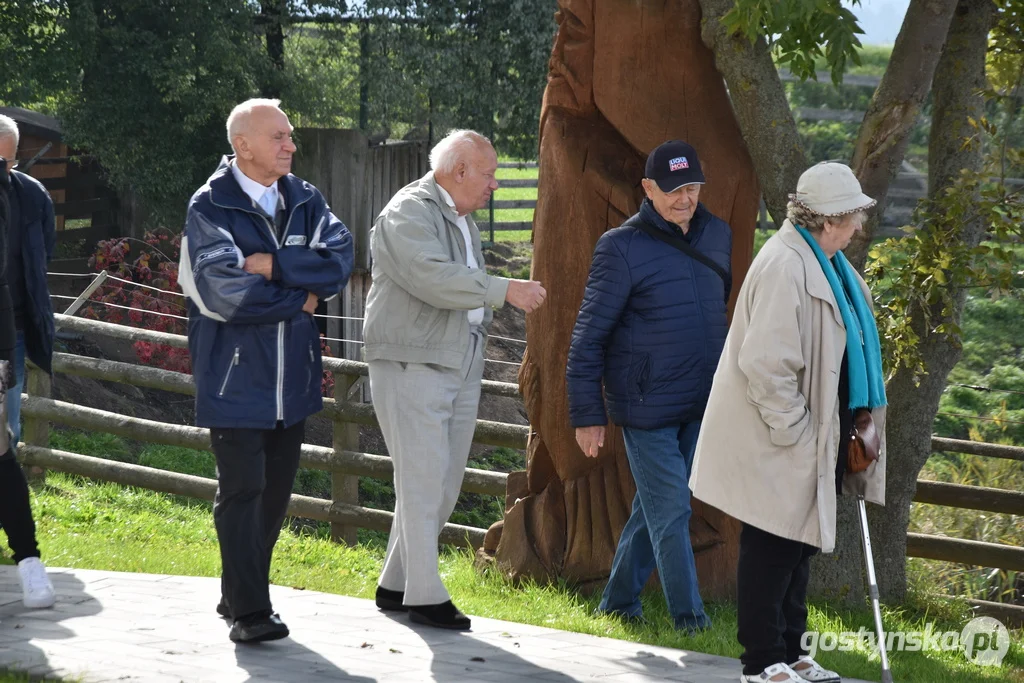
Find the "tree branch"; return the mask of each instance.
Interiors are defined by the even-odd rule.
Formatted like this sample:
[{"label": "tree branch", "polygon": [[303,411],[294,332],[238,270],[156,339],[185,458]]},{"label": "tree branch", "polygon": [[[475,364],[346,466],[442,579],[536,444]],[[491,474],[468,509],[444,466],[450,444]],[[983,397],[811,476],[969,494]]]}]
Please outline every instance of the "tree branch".
[{"label": "tree branch", "polygon": [[734,5],[734,0],[699,0],[702,11],[702,39],[715,55],[716,66],[727,84],[735,113],[761,185],[767,207],[778,226],[785,218],[788,195],[795,190],[798,177],[809,166],[786,95],[783,84],[764,39],[759,37],[753,44],[742,34],[730,34],[721,21]]},{"label": "tree branch", "polygon": [[957,0],[911,0],[882,81],[873,96],[862,124],[851,164],[866,194],[876,199],[880,208],[844,252],[858,270],[863,270],[869,244],[885,204],[889,185],[896,176],[904,159],[911,132],[919,117],[923,101],[928,94]]},{"label": "tree branch", "polygon": [[[933,319],[960,325],[966,292],[963,282],[947,290],[945,299],[936,305],[926,298],[906,307],[910,325],[918,337],[917,347],[926,375],[917,378],[914,369],[900,368],[887,386],[890,410],[887,431],[889,452],[900,454],[887,463],[887,512],[873,519],[879,540],[878,575],[883,598],[901,600],[905,590],[905,553],[910,504],[915,491],[918,474],[931,454],[930,442],[934,419],[950,371],[961,358],[960,340],[934,331]],[[984,105],[982,92],[986,83],[985,64],[989,31],[994,13],[992,0],[960,0],[949,28],[935,75],[934,108],[929,149],[929,196],[934,202],[955,182],[963,168],[975,172],[982,170],[983,158],[980,144],[963,145],[965,139],[977,133],[969,124],[969,117],[980,118]],[[970,215],[958,222],[958,234],[944,235],[932,233],[943,226],[922,226],[922,239],[936,240],[951,249],[977,246],[985,233],[985,221]],[[911,297],[921,297],[922,291],[915,291]]]}]

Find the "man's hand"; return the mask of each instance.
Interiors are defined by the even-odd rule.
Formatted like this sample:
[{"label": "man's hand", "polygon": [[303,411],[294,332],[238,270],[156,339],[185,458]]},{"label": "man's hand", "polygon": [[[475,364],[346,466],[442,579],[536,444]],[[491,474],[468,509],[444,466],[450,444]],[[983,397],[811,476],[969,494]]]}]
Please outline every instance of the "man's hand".
[{"label": "man's hand", "polygon": [[318,297],[311,292],[307,295],[307,299],[302,309],[304,313],[305,312],[311,315],[314,315],[318,305]]},{"label": "man's hand", "polygon": [[599,452],[599,448],[604,446],[605,428],[603,425],[576,428],[575,433],[576,440],[580,448],[587,457],[596,458]]},{"label": "man's hand", "polygon": [[268,253],[254,253],[246,258],[243,269],[246,273],[262,275],[268,281],[272,279],[273,273],[273,255]]},{"label": "man's hand", "polygon": [[514,279],[509,281],[506,296],[506,301],[512,305],[523,310],[527,313],[533,312],[543,303],[546,297],[546,291],[538,281],[516,280]]}]

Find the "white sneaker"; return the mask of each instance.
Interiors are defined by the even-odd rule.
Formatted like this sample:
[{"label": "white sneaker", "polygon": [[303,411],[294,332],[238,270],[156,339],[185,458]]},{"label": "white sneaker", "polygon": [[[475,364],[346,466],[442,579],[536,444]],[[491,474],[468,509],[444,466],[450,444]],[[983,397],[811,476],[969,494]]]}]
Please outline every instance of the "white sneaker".
[{"label": "white sneaker", "polygon": [[[797,662],[793,663],[791,667],[801,679],[815,683],[841,683],[841,677],[835,672],[827,670],[822,667],[813,659],[809,656],[805,655],[799,658]],[[803,668],[797,668],[802,665]]]},{"label": "white sneaker", "polygon": [[760,674],[750,675],[741,675],[740,683],[802,683],[803,679],[792,669],[784,663],[778,663],[770,666],[765,669]]},{"label": "white sneaker", "polygon": [[23,592],[23,604],[29,608],[47,608],[54,605],[56,598],[53,586],[46,573],[45,567],[37,556],[24,559],[18,563],[18,570]]}]

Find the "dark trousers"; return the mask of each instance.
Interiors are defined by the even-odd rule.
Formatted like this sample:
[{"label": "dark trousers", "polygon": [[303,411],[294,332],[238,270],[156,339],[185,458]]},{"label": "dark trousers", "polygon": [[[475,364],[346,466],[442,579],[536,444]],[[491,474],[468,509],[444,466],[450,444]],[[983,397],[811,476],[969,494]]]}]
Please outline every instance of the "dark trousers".
[{"label": "dark trousers", "polygon": [[280,426],[273,430],[211,428],[211,441],[217,464],[218,486],[213,509],[214,520],[220,546],[222,563],[222,596],[234,619],[270,609],[269,576],[272,553],[283,523],[297,470],[304,433],[304,421],[285,429]]},{"label": "dark trousers", "polygon": [[[35,527],[30,504],[29,490],[24,474],[11,449],[6,454],[0,455],[0,525],[6,533],[9,545],[14,554],[15,563],[27,558],[40,556],[36,540]],[[4,424],[0,428],[7,428]]]},{"label": "dark trousers", "polygon": [[791,664],[807,652],[801,646],[801,640],[806,628],[807,617],[806,596],[810,572],[810,559],[818,550],[813,546],[780,537],[744,523],[741,531],[738,567],[738,641],[744,649],[741,659],[744,675],[756,675],[772,664],[783,662]]}]

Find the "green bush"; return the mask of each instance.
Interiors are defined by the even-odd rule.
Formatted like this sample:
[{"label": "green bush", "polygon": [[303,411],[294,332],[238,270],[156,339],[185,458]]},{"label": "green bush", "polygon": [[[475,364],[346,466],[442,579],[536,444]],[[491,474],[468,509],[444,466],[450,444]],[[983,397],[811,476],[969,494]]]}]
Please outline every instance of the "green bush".
[{"label": "green bush", "polygon": [[178,473],[209,478],[216,478],[216,466],[215,459],[212,453],[179,447],[154,444],[143,448],[138,458],[138,464],[145,466]]},{"label": "green bush", "polygon": [[392,481],[375,479],[361,476],[359,484],[359,498],[362,506],[375,509],[394,510],[395,500],[395,493]]},{"label": "green bush", "polygon": [[522,451],[505,447],[499,447],[470,458],[468,465],[470,468],[503,472],[509,472],[523,470],[526,466],[525,455]]},{"label": "green bush", "polygon": [[127,442],[122,438],[109,434],[96,432],[92,433],[68,429],[52,430],[49,437],[49,443],[51,448],[78,454],[122,462],[134,463],[135,459]]},{"label": "green bush", "polygon": [[297,474],[293,488],[293,492],[297,494],[314,497],[327,499],[331,498],[332,481],[330,473],[322,470],[304,469],[300,469]]},{"label": "green bush", "polygon": [[858,125],[834,121],[799,121],[798,130],[809,160],[815,162],[830,160],[839,160],[848,161],[852,158],[854,146],[858,135]]}]

